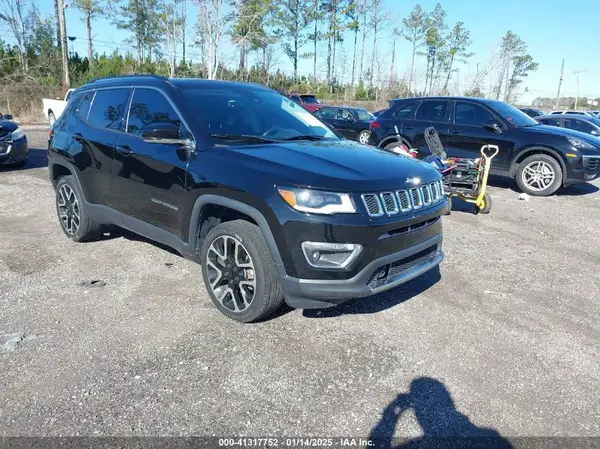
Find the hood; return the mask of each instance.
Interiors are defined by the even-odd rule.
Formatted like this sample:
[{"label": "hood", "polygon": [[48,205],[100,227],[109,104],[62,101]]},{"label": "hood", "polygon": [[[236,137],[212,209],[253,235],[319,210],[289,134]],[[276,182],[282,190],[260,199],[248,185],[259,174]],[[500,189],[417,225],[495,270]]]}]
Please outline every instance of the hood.
[{"label": "hood", "polygon": [[399,189],[414,187],[412,182],[415,177],[419,179],[421,183],[430,182],[440,178],[439,173],[431,165],[421,161],[345,140],[339,141],[309,141],[228,147],[225,151],[227,157],[251,169],[267,173],[280,182],[314,188],[348,192],[363,192]]},{"label": "hood", "polygon": [[18,125],[13,122],[6,120],[0,120],[0,138],[2,138],[11,133],[18,128]]},{"label": "hood", "polygon": [[551,134],[559,136],[570,137],[576,138],[584,141],[600,149],[600,138],[589,134],[573,130],[566,128],[562,128],[554,126],[546,125],[536,125],[538,126],[524,127],[519,129],[529,132]]}]

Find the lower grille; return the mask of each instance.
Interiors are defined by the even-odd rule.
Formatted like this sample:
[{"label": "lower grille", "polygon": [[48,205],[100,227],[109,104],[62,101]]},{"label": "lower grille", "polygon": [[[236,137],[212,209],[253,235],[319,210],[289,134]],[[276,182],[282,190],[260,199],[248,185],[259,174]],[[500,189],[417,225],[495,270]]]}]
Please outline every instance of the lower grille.
[{"label": "lower grille", "polygon": [[422,263],[431,263],[435,259],[437,252],[437,245],[432,246],[409,257],[392,263],[379,268],[372,276],[368,284],[370,288],[375,289],[389,283],[394,281],[396,277],[400,275],[404,272]]},{"label": "lower grille", "polygon": [[584,157],[583,160],[583,166],[588,169],[593,170],[600,170],[600,157]]}]

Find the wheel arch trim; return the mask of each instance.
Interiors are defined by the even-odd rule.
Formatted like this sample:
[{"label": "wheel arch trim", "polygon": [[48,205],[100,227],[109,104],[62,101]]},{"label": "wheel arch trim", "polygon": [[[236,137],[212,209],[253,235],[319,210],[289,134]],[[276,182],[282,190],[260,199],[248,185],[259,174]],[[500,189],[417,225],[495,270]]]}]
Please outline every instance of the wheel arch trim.
[{"label": "wheel arch trim", "polygon": [[563,158],[559,152],[549,147],[536,145],[532,145],[521,149],[512,158],[509,170],[509,176],[514,179],[519,165],[518,159],[525,158],[534,154],[545,154],[556,159],[561,167],[562,173],[562,183],[564,183],[567,178],[567,167]]},{"label": "wheel arch trim", "polygon": [[266,219],[262,213],[254,207],[231,198],[212,194],[202,194],[195,202],[192,211],[192,215],[189,226],[189,242],[188,244],[190,249],[195,248],[197,239],[197,231],[200,224],[201,212],[204,206],[213,205],[226,207],[246,215],[253,219],[261,231],[273,258],[273,260],[280,275],[285,275],[285,271],[281,255],[277,246],[273,235]]}]

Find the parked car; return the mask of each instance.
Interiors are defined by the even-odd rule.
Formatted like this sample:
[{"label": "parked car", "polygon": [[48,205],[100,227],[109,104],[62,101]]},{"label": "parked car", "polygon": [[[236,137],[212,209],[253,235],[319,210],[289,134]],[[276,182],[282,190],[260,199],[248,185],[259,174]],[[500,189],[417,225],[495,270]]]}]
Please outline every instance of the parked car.
[{"label": "parked car", "polygon": [[537,109],[531,108],[521,108],[520,110],[528,115],[533,118],[537,117],[538,116],[544,115],[544,112]]},{"label": "parked car", "polygon": [[16,123],[12,122],[13,116],[8,114],[0,114],[0,166],[17,166],[26,164],[28,155],[28,144],[26,136],[22,129]]},{"label": "parked car", "polygon": [[346,107],[324,107],[315,112],[315,115],[324,122],[332,126],[344,137],[348,139],[355,140],[365,145],[369,143],[370,129],[370,124],[375,118],[373,114],[369,113],[366,109]]},{"label": "parked car", "polygon": [[555,115],[547,115],[536,117],[536,120],[542,124],[566,128],[578,131],[596,136],[600,136],[600,119],[598,118],[585,115],[576,115],[564,114],[559,117]]},{"label": "parked car", "polygon": [[300,105],[310,112],[314,112],[321,108],[325,106],[315,95],[309,94],[289,94],[288,98]]},{"label": "parked car", "polygon": [[69,89],[65,95],[64,100],[56,99],[52,99],[46,98],[42,99],[43,107],[43,111],[46,118],[52,127],[57,118],[59,118],[63,112],[74,90],[75,89]]},{"label": "parked car", "polygon": [[600,175],[600,139],[590,135],[568,129],[543,125],[519,110],[501,101],[460,97],[432,97],[394,100],[392,107],[371,124],[370,144],[390,149],[398,145],[394,125],[398,129],[404,144],[419,151],[419,158],[429,154],[424,135],[424,129],[430,126],[435,127],[449,156],[469,158],[478,158],[481,145],[490,144],[499,146],[500,151],[493,161],[492,172],[515,178],[522,191],[531,195],[544,196],[552,194],[562,186],[593,180]]},{"label": "parked car", "polygon": [[549,114],[552,115],[561,115],[565,114],[574,115],[583,115],[594,116],[594,114],[590,112],[586,111],[563,110],[562,110],[560,111],[554,111]]},{"label": "parked car", "polygon": [[600,111],[591,111],[591,112],[595,117],[600,118]]},{"label": "parked car", "polygon": [[430,165],[341,139],[313,114],[269,88],[253,84],[193,79],[169,79],[157,76],[143,75],[100,79],[79,88],[49,134],[49,175],[56,193],[56,206],[61,227],[69,239],[80,242],[101,236],[104,224],[118,225],[175,249],[187,258],[200,263],[205,286],[217,309],[232,319],[247,323],[268,316],[285,301],[294,308],[327,308],[353,298],[369,296],[408,281],[438,265],[443,258],[441,217],[447,205],[440,174]]}]

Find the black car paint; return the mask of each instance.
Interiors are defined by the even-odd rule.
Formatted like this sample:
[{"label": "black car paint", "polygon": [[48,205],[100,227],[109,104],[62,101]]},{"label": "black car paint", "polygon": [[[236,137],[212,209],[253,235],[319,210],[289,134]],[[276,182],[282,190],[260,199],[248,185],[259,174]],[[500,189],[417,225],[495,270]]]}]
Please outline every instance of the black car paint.
[{"label": "black car paint", "polygon": [[[476,158],[480,156],[480,148],[486,144],[497,145],[500,150],[492,165],[491,173],[513,177],[520,161],[533,151],[543,151],[557,159],[563,169],[563,184],[569,184],[586,182],[586,175],[600,175],[600,170],[585,164],[584,160],[589,157],[600,157],[600,141],[595,137],[575,131],[543,125],[524,127],[516,127],[502,117],[491,107],[488,100],[477,98],[455,97],[427,97],[423,98],[412,98],[393,101],[392,106],[377,119],[378,127],[373,128],[369,143],[374,146],[383,147],[397,140],[394,125],[398,128],[401,138],[411,147],[419,151],[419,159],[430,154],[424,138],[424,129],[434,125],[449,157]],[[414,102],[418,104],[415,110],[425,101],[448,101],[448,109],[443,121],[436,122],[394,117],[394,113],[407,104]],[[456,125],[454,118],[454,110],[456,102],[473,103],[482,107],[493,116],[495,122],[500,126],[496,132],[483,123],[479,126]],[[594,148],[575,149],[566,137],[574,137],[587,143]]]},{"label": "black car paint", "polygon": [[[337,107],[331,107],[327,106],[320,109],[314,113],[320,120],[330,125],[342,135],[345,139],[357,140],[360,133],[364,131],[370,131],[370,124],[373,120],[361,120],[359,117],[355,108]],[[351,120],[344,120],[337,117],[337,111],[341,110],[347,110],[351,117]],[[329,118],[324,115],[331,110],[335,111],[336,117],[334,118]]]},{"label": "black car paint", "polygon": [[17,124],[8,120],[1,119],[0,122],[0,166],[10,166],[14,164],[22,163],[27,160],[28,154],[28,144],[26,136],[23,137],[17,140],[12,140],[10,135],[19,128]]},{"label": "black car paint", "polygon": [[[174,248],[187,257],[198,262],[201,241],[207,231],[204,227],[212,206],[224,206],[234,212],[250,217],[260,228],[270,248],[288,304],[297,307],[323,307],[366,294],[364,279],[369,273],[361,269],[398,254],[407,257],[425,244],[436,246],[436,266],[441,260],[442,225],[440,217],[446,206],[446,200],[410,213],[378,218],[368,217],[358,193],[379,192],[414,187],[411,180],[417,177],[424,184],[441,179],[439,173],[427,164],[347,141],[301,141],[231,146],[213,144],[208,132],[181,98],[178,88],[186,83],[209,83],[217,87],[228,82],[212,81],[167,80],[157,77],[123,77],[85,85],[75,93],[104,88],[151,88],[162,92],[174,106],[193,137],[196,150],[189,152],[171,145],[151,144],[123,131],[127,114],[122,114],[119,126],[110,130],[97,128],[75,113],[76,101],[71,102],[54,126],[49,141],[49,168],[53,186],[61,175],[74,174],[81,187],[89,214],[102,223],[116,224]],[[294,186],[350,193],[357,210],[356,214],[319,215],[302,213],[288,206],[277,193],[276,186]],[[304,240],[360,243],[365,247],[356,263],[347,269],[335,271],[312,268],[303,257],[300,244]],[[410,225],[424,222],[428,225],[411,232],[399,232]],[[339,282],[346,283],[344,294],[340,293]],[[246,84],[247,88],[260,89],[265,88]]]}]

